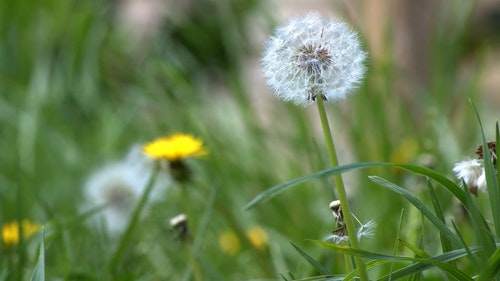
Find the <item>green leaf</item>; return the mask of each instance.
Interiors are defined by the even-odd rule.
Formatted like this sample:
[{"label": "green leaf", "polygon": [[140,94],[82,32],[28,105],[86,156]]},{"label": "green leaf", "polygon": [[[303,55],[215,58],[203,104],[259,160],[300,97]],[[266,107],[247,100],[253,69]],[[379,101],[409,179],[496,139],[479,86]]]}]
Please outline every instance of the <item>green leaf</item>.
[{"label": "green leaf", "polygon": [[383,162],[365,162],[359,163],[349,164],[337,167],[326,169],[316,173],[294,179],[272,187],[259,194],[250,201],[245,207],[246,211],[263,202],[268,200],[276,196],[292,187],[304,182],[310,181],[311,180],[323,178],[357,169],[372,167],[386,166],[387,167],[397,167],[405,169],[414,173],[426,176],[434,180],[442,185],[450,192],[461,202],[467,207],[464,192],[459,186],[444,176],[434,171],[424,167],[406,164],[398,164]]},{"label": "green leaf", "polygon": [[406,247],[409,249],[419,257],[424,258],[428,258],[431,256],[428,254],[423,250],[418,248],[419,247],[414,246],[409,243],[405,241],[400,239],[399,241]]},{"label": "green leaf", "polygon": [[291,180],[281,184],[274,186],[259,194],[246,205],[244,209],[248,210],[265,201],[274,197],[288,189],[301,183],[316,179],[327,177],[349,171],[355,169],[384,165],[384,163],[380,162],[366,163],[360,163],[350,164],[333,168],[326,169],[322,171],[312,174]]},{"label": "green leaf", "polygon": [[368,177],[376,183],[397,193],[404,197],[413,205],[436,226],[441,233],[458,248],[463,248],[462,242],[445,224],[420,201],[417,197],[407,190],[386,180],[379,177],[373,176]]},{"label": "green leaf", "polygon": [[[429,191],[435,214],[446,226],[446,222],[438,199],[433,186],[431,182],[429,180],[427,185],[429,190]],[[448,240],[440,231],[440,237],[442,249],[443,252],[447,252],[452,250],[452,246],[450,240]]]},{"label": "green leaf", "polygon": [[457,235],[461,240],[463,242],[464,248],[466,252],[469,259],[476,269],[479,270],[481,267],[478,260],[474,254],[472,252],[466,243],[463,237],[458,229],[457,225],[452,221],[452,224],[457,234]]},{"label": "green leaf", "polygon": [[[367,263],[366,264],[366,269],[368,270],[384,264],[386,264],[390,262],[392,263],[392,261],[386,260],[374,260]],[[344,281],[350,280],[355,278],[358,274],[358,270],[356,269],[353,270],[353,271],[346,276],[345,277]]]},{"label": "green leaf", "polygon": [[483,153],[483,160],[486,177],[487,187],[489,195],[491,209],[494,222],[496,236],[500,235],[500,196],[499,185],[495,174],[495,170],[492,160],[492,156],[490,155],[487,143],[484,132],[484,129],[477,109],[471,100],[469,99],[477,118],[480,127],[480,131],[482,139]]},{"label": "green leaf", "polygon": [[497,249],[493,255],[489,258],[484,269],[480,274],[478,280],[477,278],[478,281],[489,280],[494,280],[496,275],[500,272],[500,248],[497,248]]},{"label": "green leaf", "polygon": [[32,276],[30,280],[33,281],[44,281],[45,279],[45,246],[44,242],[45,236],[45,232],[44,227],[42,227],[41,234],[42,237],[40,247],[38,260],[35,266]]},{"label": "green leaf", "polygon": [[293,243],[290,244],[294,247],[294,248],[303,258],[323,275],[329,275],[332,273],[327,270],[327,269],[305,252]]},{"label": "green leaf", "polygon": [[492,255],[496,248],[496,246],[493,235],[487,221],[482,214],[471,194],[467,192],[465,193],[469,208],[468,207],[468,212],[473,226],[472,228],[475,234],[476,241],[484,250],[479,253],[480,260],[478,264],[481,267],[483,267],[487,259]]}]

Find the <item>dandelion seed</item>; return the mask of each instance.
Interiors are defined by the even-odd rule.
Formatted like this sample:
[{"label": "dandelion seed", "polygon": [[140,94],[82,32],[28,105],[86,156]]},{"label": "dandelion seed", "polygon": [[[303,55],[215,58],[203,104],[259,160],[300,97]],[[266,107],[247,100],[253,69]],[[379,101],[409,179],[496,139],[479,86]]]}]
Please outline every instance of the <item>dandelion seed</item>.
[{"label": "dandelion seed", "polygon": [[473,159],[471,160],[466,160],[459,163],[456,163],[453,169],[456,175],[459,180],[466,185],[470,192],[476,196],[478,195],[478,190],[486,190],[486,182],[485,173],[483,165],[483,160]]},{"label": "dandelion seed", "polygon": [[[341,203],[340,200],[335,200],[330,203],[329,206],[335,219],[335,228],[330,235],[329,233],[323,237],[322,241],[332,240],[334,244],[339,244],[343,242],[348,242],[347,231],[341,207]],[[357,239],[359,240],[363,237],[368,237],[373,235],[376,224],[374,221],[370,221],[365,224],[361,224],[358,219],[355,217],[358,222],[360,226],[357,230]]]},{"label": "dandelion seed", "polygon": [[[21,236],[19,229],[19,221],[13,221],[2,226],[2,237],[3,246],[7,249],[20,243]],[[41,228],[40,224],[34,223],[28,220],[22,220],[21,224],[22,232],[24,239],[27,239],[36,233]]]},{"label": "dandelion seed", "polygon": [[327,241],[331,240],[334,244],[340,244],[348,241],[348,236],[346,235],[339,235],[334,233],[330,233],[323,236],[322,241]]},{"label": "dandelion seed", "polygon": [[375,232],[374,231],[376,226],[376,222],[372,220],[371,220],[366,223],[361,225],[357,230],[357,237],[359,241],[362,237],[369,237],[373,236]]},{"label": "dandelion seed", "polygon": [[[364,237],[371,237],[375,234],[374,230],[376,226],[376,223],[372,220],[371,220],[366,223],[361,225],[357,230],[356,234],[357,236],[358,241],[359,240]],[[329,234],[325,235],[322,239],[324,241],[332,240],[334,244],[339,244],[343,242],[347,242],[350,240],[349,239],[346,232],[340,233],[339,232],[334,230],[331,234]]]},{"label": "dandelion seed", "polygon": [[[138,147],[134,146],[130,151],[125,160],[106,165],[89,176],[84,186],[85,200],[82,206],[82,210],[86,211],[101,206],[105,208],[96,214],[90,222],[93,226],[102,221],[108,232],[112,235],[118,235],[122,233],[127,226],[134,209],[137,203],[144,191],[153,172],[153,160],[147,158],[143,155]],[[170,185],[170,180],[167,176],[162,174],[157,176],[152,192],[148,200],[149,203],[161,199],[165,189]]]},{"label": "dandelion seed", "polygon": [[301,18],[293,18],[285,25],[277,28],[273,36],[268,39],[262,60],[263,73],[269,86],[274,90],[276,96],[285,101],[291,101],[298,105],[311,105],[319,95],[324,101],[332,101],[344,98],[358,86],[365,73],[364,61],[367,54],[362,50],[358,35],[346,24],[337,20],[322,18],[317,14],[311,13]]}]

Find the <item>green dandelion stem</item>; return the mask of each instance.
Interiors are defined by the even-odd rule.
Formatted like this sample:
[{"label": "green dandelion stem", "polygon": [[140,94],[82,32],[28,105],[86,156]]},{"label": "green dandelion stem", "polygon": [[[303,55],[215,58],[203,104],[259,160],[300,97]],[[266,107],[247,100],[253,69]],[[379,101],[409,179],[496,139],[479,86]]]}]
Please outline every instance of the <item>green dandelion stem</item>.
[{"label": "green dandelion stem", "polygon": [[[335,174],[334,179],[335,186],[338,198],[340,200],[342,211],[344,215],[344,221],[346,225],[349,242],[354,249],[359,249],[359,246],[352,214],[349,205],[345,188],[341,174]],[[330,128],[328,119],[324,105],[323,97],[318,94],[317,101],[318,109],[323,131],[332,167],[338,167],[339,165],[337,156]],[[368,281],[368,278],[365,265],[361,257],[355,257],[355,262],[358,269],[359,275],[361,281]],[[349,268],[350,264],[345,267]]]},{"label": "green dandelion stem", "polygon": [[109,263],[109,267],[112,272],[117,272],[117,266],[124,254],[124,252],[128,245],[131,239],[133,233],[139,221],[142,212],[146,204],[150,194],[154,186],[155,181],[160,167],[159,163],[157,162],[149,180],[146,186],[146,188],[135,208],[126,230],[124,234],[121,238],[119,242],[118,246]]}]

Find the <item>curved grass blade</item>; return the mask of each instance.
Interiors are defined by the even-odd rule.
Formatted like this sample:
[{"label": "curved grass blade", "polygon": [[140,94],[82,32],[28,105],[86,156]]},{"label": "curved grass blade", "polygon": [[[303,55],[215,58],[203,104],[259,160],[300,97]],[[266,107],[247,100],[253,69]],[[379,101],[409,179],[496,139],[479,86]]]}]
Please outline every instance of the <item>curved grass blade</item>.
[{"label": "curved grass blade", "polygon": [[452,223],[452,224],[457,234],[457,235],[461,240],[465,246],[464,249],[466,250],[467,254],[468,257],[475,269],[479,271],[480,267],[479,262],[477,258],[471,251],[469,247],[466,243],[457,226],[453,220]]},{"label": "curved grass blade", "polygon": [[482,269],[488,259],[494,252],[497,247],[495,243],[495,239],[493,234],[490,228],[488,223],[481,212],[475,201],[472,197],[470,193],[465,193],[467,202],[469,206],[468,211],[472,224],[476,242],[483,250],[478,255],[479,262],[478,264],[480,267]]},{"label": "curved grass blade", "polygon": [[500,235],[500,196],[499,185],[495,174],[495,170],[492,159],[485,136],[483,126],[477,109],[471,100],[469,98],[469,101],[475,113],[480,127],[480,131],[482,140],[483,154],[483,159],[484,167],[486,178],[487,187],[489,195],[491,209],[494,222],[496,236]]},{"label": "curved grass blade", "polygon": [[272,187],[262,192],[255,197],[245,206],[245,210],[249,210],[259,204],[276,196],[292,187],[304,182],[310,181],[311,180],[323,178],[361,168],[385,166],[390,167],[398,167],[414,173],[429,177],[442,185],[449,191],[461,202],[466,206],[467,203],[465,199],[464,191],[456,184],[444,176],[432,170],[418,166],[406,164],[398,164],[383,162],[365,162],[359,163],[349,164],[333,168],[329,168],[316,173],[294,179]]},{"label": "curved grass blade", "polygon": [[479,276],[478,281],[489,280],[495,280],[495,276],[500,272],[500,248],[499,247],[486,263],[486,266]]},{"label": "curved grass blade", "polygon": [[45,246],[44,242],[45,238],[45,232],[44,227],[42,227],[41,232],[42,240],[41,238],[40,250],[38,260],[34,269],[32,276],[30,280],[33,281],[44,281],[45,279]]},{"label": "curved grass blade", "polygon": [[[337,274],[337,275],[324,276],[322,275],[318,276],[306,277],[298,279],[292,278],[294,279],[289,280],[285,279],[287,281],[330,281],[345,281],[345,275],[341,275]],[[283,278],[285,277],[281,274],[279,275]]]},{"label": "curved grass blade", "polygon": [[431,256],[423,250],[415,246],[414,246],[408,242],[405,241],[401,239],[400,238],[399,242],[409,249],[411,251],[416,255],[419,257],[424,258],[430,258]]},{"label": "curved grass blade", "polygon": [[[427,180],[427,184],[431,199],[436,216],[446,225],[446,223],[442,209],[436,194],[433,186],[431,182]],[[447,252],[452,250],[452,246],[450,240],[448,240],[440,231],[440,238],[442,249],[443,252]]]},{"label": "curved grass blade", "polygon": [[418,174],[428,177],[434,180],[439,183],[455,196],[459,201],[467,207],[466,203],[465,194],[464,190],[455,183],[441,174],[438,173],[430,169],[423,167],[414,165],[404,164],[390,164],[393,166],[402,168],[412,172]]},{"label": "curved grass blade", "polygon": [[327,269],[305,252],[293,243],[291,241],[291,244],[298,253],[311,265],[323,275],[331,275],[331,272],[327,270]]},{"label": "curved grass blade", "polygon": [[375,176],[370,176],[369,178],[376,183],[397,193],[404,197],[413,205],[435,225],[442,235],[446,237],[450,242],[458,248],[462,248],[464,247],[461,240],[433,213],[420,201],[417,197],[407,190],[399,186],[379,177]]},{"label": "curved grass blade", "polygon": [[359,163],[351,164],[340,166],[333,168],[326,169],[316,173],[294,179],[272,187],[259,194],[246,205],[244,209],[248,210],[256,206],[256,205],[274,197],[288,189],[298,184],[312,180],[327,177],[345,172],[356,169],[383,165],[386,163],[380,162],[367,162],[365,163]]},{"label": "curved grass blade", "polygon": [[[366,262],[366,266],[367,270],[374,268],[381,265],[389,263],[393,263],[393,261],[387,260],[374,260],[367,263]],[[353,279],[358,275],[358,271],[359,270],[355,269],[347,275],[343,280],[346,281]]]},{"label": "curved grass blade", "polygon": [[[391,256],[374,253],[363,250],[350,248],[352,247],[338,245],[315,240],[308,240],[317,245],[329,249],[339,253],[358,256],[369,259],[399,261],[409,261],[415,263],[382,277],[376,280],[395,280],[410,276],[411,275],[419,273],[431,268],[437,267],[447,272],[459,280],[473,280],[467,274],[448,264],[447,262],[452,261],[467,255],[466,251],[463,249],[454,250],[431,258],[416,258],[400,256]],[[477,247],[470,250],[472,251],[477,251]]]}]

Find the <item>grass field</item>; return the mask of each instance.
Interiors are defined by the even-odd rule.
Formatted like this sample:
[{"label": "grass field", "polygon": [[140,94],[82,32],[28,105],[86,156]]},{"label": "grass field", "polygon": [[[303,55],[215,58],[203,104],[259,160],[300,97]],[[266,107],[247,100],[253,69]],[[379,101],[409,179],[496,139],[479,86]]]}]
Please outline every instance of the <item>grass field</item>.
[{"label": "grass field", "polygon": [[[415,25],[395,8],[380,24],[363,17],[370,7],[369,1],[358,1],[357,9],[338,3],[327,7],[321,14],[337,14],[358,32],[366,53],[366,73],[359,87],[348,98],[325,104],[340,167],[332,166],[316,106],[303,107],[280,101],[266,85],[259,66],[265,39],[281,21],[267,1],[248,0],[188,1],[63,1],[59,0],[25,1],[3,0],[0,4],[0,213],[3,245],[0,249],[0,280],[235,280],[331,280],[356,279],[351,266],[362,259],[370,280],[496,280],[500,266],[500,195],[495,153],[485,153],[481,162],[487,186],[475,196],[459,181],[453,170],[456,163],[475,158],[477,147],[498,139],[496,93],[486,86],[498,47],[498,26],[494,12],[482,14],[479,3],[452,1],[434,7],[430,15],[419,9],[425,24]],[[333,179],[342,173],[352,214],[361,222],[375,221],[373,236],[359,240],[359,249],[321,239],[335,230],[335,219],[328,204],[338,198]],[[201,147],[179,145],[185,154],[156,160],[143,153],[143,146],[159,138],[183,133],[201,142]]]}]

